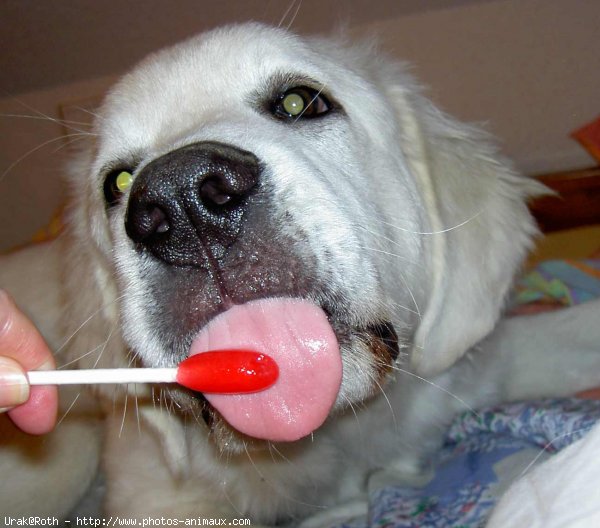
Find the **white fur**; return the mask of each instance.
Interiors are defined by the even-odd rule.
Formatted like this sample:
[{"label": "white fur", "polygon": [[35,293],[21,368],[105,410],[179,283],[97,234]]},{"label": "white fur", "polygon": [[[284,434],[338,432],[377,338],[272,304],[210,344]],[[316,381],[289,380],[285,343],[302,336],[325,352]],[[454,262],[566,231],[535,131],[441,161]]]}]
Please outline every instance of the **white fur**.
[{"label": "white fur", "polygon": [[[481,130],[455,122],[428,102],[404,67],[379,56],[371,46],[353,47],[336,40],[302,39],[280,30],[245,24],[213,31],[151,56],[118,83],[107,98],[96,124],[97,139],[72,175],[73,201],[66,238],[68,256],[55,249],[60,278],[62,319],[53,344],[68,340],[69,354],[83,367],[128,365],[130,349],[147,365],[160,365],[166,354],[148,316],[146,277],[156,268],[152,258],[135,253],[123,227],[126,200],[107,215],[101,200],[102,175],[115,160],[136,156],[140,161],[136,174],[150,161],[181,146],[204,140],[219,141],[253,152],[262,162],[275,197],[272,215],[292,218],[283,226],[285,236],[303,241],[303,249],[315,262],[315,273],[341,295],[339,309],[348,324],[359,325],[382,319],[393,322],[403,352],[394,366],[395,373],[384,388],[373,385],[374,360],[364,344],[358,342],[343,350],[344,376],[334,416],[308,439],[241,453],[218,450],[201,423],[182,419],[173,404],[153,401],[149,388],[133,388],[113,406],[116,391],[101,393],[108,414],[104,469],[107,477],[107,514],[127,516],[249,517],[266,525],[284,517],[298,521],[327,509],[306,522],[317,527],[349,512],[332,507],[364,495],[368,476],[381,475],[381,467],[418,474],[421,455],[438,446],[440,430],[463,405],[477,406],[505,399],[567,393],[592,385],[596,375],[555,379],[541,375],[539,357],[563,357],[552,336],[528,346],[524,327],[510,320],[500,324],[496,333],[485,339],[497,325],[507,291],[536,231],[524,202],[543,188],[514,172]],[[263,94],[272,77],[283,74],[314,78],[344,109],[344,114],[315,127],[290,127],[258,111],[251,98]],[[600,355],[586,345],[571,358],[576,371],[600,372]],[[32,272],[19,265],[21,277],[2,284],[24,301]],[[65,514],[69,506],[42,495],[45,509]],[[571,338],[579,332],[577,318],[560,321]],[[502,346],[504,334],[518,340],[525,350]],[[551,333],[553,321],[551,314],[539,324]],[[47,315],[37,310],[35,319],[43,325]],[[519,373],[520,384],[504,382]],[[26,304],[33,307],[38,300],[28,297]]]}]

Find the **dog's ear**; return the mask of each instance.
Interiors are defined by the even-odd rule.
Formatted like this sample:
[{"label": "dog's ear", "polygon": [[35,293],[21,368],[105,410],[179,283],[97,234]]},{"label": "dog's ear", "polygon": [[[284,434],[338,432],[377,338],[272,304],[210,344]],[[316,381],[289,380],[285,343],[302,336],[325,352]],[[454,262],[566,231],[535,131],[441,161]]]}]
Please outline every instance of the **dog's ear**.
[{"label": "dog's ear", "polygon": [[429,293],[426,307],[421,307],[421,321],[416,332],[412,354],[412,367],[421,375],[430,376],[443,371],[492,330],[498,319],[514,276],[532,244],[532,240],[538,231],[526,205],[527,198],[545,192],[545,187],[535,181],[516,174],[508,162],[499,158],[495,148],[486,133],[476,127],[458,123],[441,112],[422,96],[408,77],[400,85],[395,83],[389,88],[400,122],[401,134],[400,143],[410,170],[417,179],[430,222],[425,239]]}]

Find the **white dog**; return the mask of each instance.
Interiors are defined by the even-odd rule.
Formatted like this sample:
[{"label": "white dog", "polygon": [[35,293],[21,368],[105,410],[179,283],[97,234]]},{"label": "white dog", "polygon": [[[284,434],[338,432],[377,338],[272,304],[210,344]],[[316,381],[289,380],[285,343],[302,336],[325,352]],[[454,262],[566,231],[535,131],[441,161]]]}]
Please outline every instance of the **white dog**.
[{"label": "white dog", "polygon": [[[438,446],[443,428],[457,411],[494,402],[549,395],[566,395],[599,383],[600,353],[594,351],[594,337],[579,329],[593,326],[593,310],[574,309],[556,314],[498,322],[510,283],[537,232],[525,202],[544,188],[515,173],[480,130],[455,122],[428,102],[402,66],[376,55],[371,46],[351,47],[340,41],[299,38],[284,31],[251,24],[217,29],[150,56],[114,87],[98,115],[93,143],[72,172],[69,230],[60,241],[5,258],[1,282],[32,315],[56,350],[82,367],[169,366],[208,349],[250,347],[272,355],[281,370],[277,384],[264,392],[243,396],[198,395],[182,389],[139,386],[98,390],[108,418],[102,465],[107,484],[105,513],[130,517],[248,517],[258,524],[328,522],[322,512],[364,494],[367,478],[383,468],[418,474],[422,456]],[[15,507],[16,493],[35,493],[38,512],[64,515],[78,500],[95,471],[100,436],[92,419],[82,420],[79,402],[50,438],[36,445],[38,459],[32,459],[16,444],[2,448],[2,464],[18,473],[18,486],[2,491],[3,511],[33,511],[30,501]],[[531,324],[538,325],[536,342],[527,341]],[[560,322],[561,334],[551,333]]]}]

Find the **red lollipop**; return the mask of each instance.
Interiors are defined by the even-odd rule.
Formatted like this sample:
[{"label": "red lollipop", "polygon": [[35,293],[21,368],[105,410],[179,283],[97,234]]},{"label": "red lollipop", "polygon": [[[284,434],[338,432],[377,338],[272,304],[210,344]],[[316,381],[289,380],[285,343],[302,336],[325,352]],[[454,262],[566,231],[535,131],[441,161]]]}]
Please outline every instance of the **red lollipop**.
[{"label": "red lollipop", "polygon": [[192,390],[205,393],[238,394],[262,391],[273,385],[278,378],[279,370],[276,362],[268,355],[253,351],[238,349],[210,351],[194,355],[181,362],[177,368],[133,368],[74,370],[32,371],[27,373],[31,385],[91,384],[104,383],[177,383]]}]

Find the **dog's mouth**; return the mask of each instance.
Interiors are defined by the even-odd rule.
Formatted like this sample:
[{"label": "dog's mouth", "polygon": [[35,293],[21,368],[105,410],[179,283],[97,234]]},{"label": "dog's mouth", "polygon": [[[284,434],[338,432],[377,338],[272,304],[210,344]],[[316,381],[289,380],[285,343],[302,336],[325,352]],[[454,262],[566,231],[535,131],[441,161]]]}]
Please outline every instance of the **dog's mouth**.
[{"label": "dog's mouth", "polygon": [[[360,330],[336,323],[318,304],[298,298],[277,297],[259,299],[231,307],[218,315],[206,324],[193,340],[189,349],[189,356],[212,350],[229,349],[249,349],[268,354],[278,363],[279,377],[275,384],[263,391],[247,394],[200,394],[176,388],[169,392],[180,409],[203,417],[218,447],[230,451],[263,445],[260,441],[279,442],[292,442],[308,436],[321,427],[334,410],[338,410],[347,405],[348,397],[342,394],[341,384],[346,367],[357,362],[352,356],[358,343],[371,357],[373,367],[369,376],[373,386],[381,387],[399,353],[398,339],[390,323],[376,324]],[[365,387],[361,399],[375,392]]]},{"label": "dog's mouth", "polygon": [[323,424],[336,400],[342,377],[342,362],[337,339],[324,312],[312,303],[298,299],[270,298],[233,306],[208,323],[192,342],[190,356],[210,350],[229,349],[250,349],[268,354],[278,363],[279,377],[276,383],[264,391],[248,394],[223,395],[219,394],[205,394],[206,399],[228,423],[238,431],[255,438],[273,441],[294,441],[306,436]]}]

